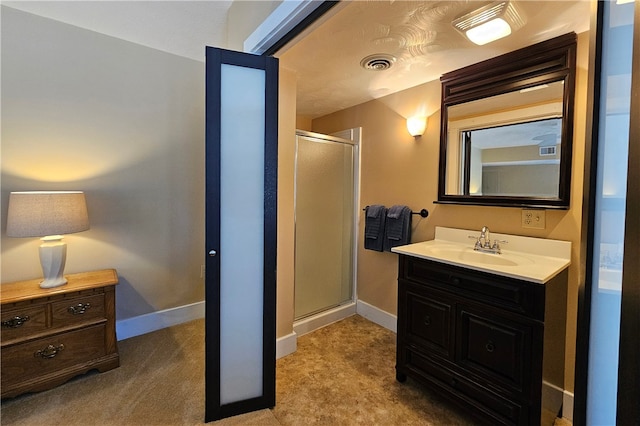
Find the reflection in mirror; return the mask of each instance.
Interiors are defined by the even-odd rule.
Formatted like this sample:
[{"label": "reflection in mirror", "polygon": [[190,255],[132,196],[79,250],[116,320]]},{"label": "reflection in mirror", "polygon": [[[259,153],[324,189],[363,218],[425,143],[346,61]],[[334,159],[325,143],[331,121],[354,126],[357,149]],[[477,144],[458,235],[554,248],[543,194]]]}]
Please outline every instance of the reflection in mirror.
[{"label": "reflection in mirror", "polygon": [[563,80],[531,88],[448,107],[447,194],[458,194],[474,196],[527,196],[553,198],[558,196],[562,126]]},{"label": "reflection in mirror", "polygon": [[438,203],[444,203],[555,208],[569,208],[573,125],[573,102],[574,96],[576,35],[571,33],[476,64],[446,74],[441,77],[442,85],[440,161]]}]

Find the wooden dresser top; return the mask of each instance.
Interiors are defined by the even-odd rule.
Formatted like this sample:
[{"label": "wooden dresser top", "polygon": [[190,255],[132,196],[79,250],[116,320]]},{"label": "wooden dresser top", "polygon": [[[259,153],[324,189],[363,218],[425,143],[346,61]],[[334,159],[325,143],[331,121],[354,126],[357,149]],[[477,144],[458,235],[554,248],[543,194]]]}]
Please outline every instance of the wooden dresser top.
[{"label": "wooden dresser top", "polygon": [[78,291],[118,284],[118,277],[115,269],[106,269],[102,270],[65,275],[68,281],[67,284],[53,288],[45,289],[38,287],[43,278],[9,283],[0,285],[0,301],[2,304],[13,303],[36,298],[45,297]]}]

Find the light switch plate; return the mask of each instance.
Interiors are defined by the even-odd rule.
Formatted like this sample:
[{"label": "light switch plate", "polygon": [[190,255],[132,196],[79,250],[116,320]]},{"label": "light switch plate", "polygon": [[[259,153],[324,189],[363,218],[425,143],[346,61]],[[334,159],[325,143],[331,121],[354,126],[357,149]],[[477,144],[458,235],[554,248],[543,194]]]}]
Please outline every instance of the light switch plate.
[{"label": "light switch plate", "polygon": [[539,209],[522,209],[522,228],[545,229],[545,210]]}]

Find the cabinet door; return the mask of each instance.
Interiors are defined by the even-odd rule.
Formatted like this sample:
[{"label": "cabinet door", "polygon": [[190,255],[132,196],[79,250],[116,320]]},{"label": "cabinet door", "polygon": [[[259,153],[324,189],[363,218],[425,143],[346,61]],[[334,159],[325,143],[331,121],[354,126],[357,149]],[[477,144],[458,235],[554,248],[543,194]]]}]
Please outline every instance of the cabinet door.
[{"label": "cabinet door", "polygon": [[429,293],[416,291],[411,285],[406,293],[407,321],[407,341],[416,345],[425,352],[436,353],[447,358],[453,358],[453,314],[454,310],[450,301],[445,298],[441,298]]},{"label": "cabinet door", "polygon": [[516,322],[492,313],[475,310],[467,306],[459,305],[457,313],[458,326],[457,335],[458,350],[456,352],[458,363],[466,369],[483,377],[487,380],[487,385],[505,387],[518,392],[522,392],[530,387],[531,371],[532,340],[534,333],[534,325]]}]

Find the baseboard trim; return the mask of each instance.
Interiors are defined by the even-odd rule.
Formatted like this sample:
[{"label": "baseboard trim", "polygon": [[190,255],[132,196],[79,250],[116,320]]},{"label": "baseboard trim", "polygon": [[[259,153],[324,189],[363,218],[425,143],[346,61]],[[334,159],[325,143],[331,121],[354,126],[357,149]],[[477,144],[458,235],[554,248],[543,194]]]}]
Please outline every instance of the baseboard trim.
[{"label": "baseboard trim", "polygon": [[543,380],[542,387],[542,407],[550,412],[558,414],[563,406],[564,393],[563,389],[553,384]]},{"label": "baseboard trim", "polygon": [[124,340],[133,337],[149,333],[157,330],[202,318],[205,316],[205,302],[203,301],[178,307],[154,312],[122,320],[116,321],[116,332],[117,340]]},{"label": "baseboard trim", "polygon": [[297,351],[297,334],[294,332],[290,334],[276,339],[276,360],[293,353]]},{"label": "baseboard trim", "polygon": [[293,331],[298,337],[328,325],[346,318],[355,314],[357,309],[355,301],[317,314],[307,318],[294,322],[293,327]]},{"label": "baseboard trim", "polygon": [[389,313],[378,308],[361,300],[358,299],[356,312],[363,317],[395,333],[397,332],[397,316]]},{"label": "baseboard trim", "polygon": [[573,423],[574,401],[574,394],[571,392],[565,390],[563,393],[563,404],[562,417]]}]

